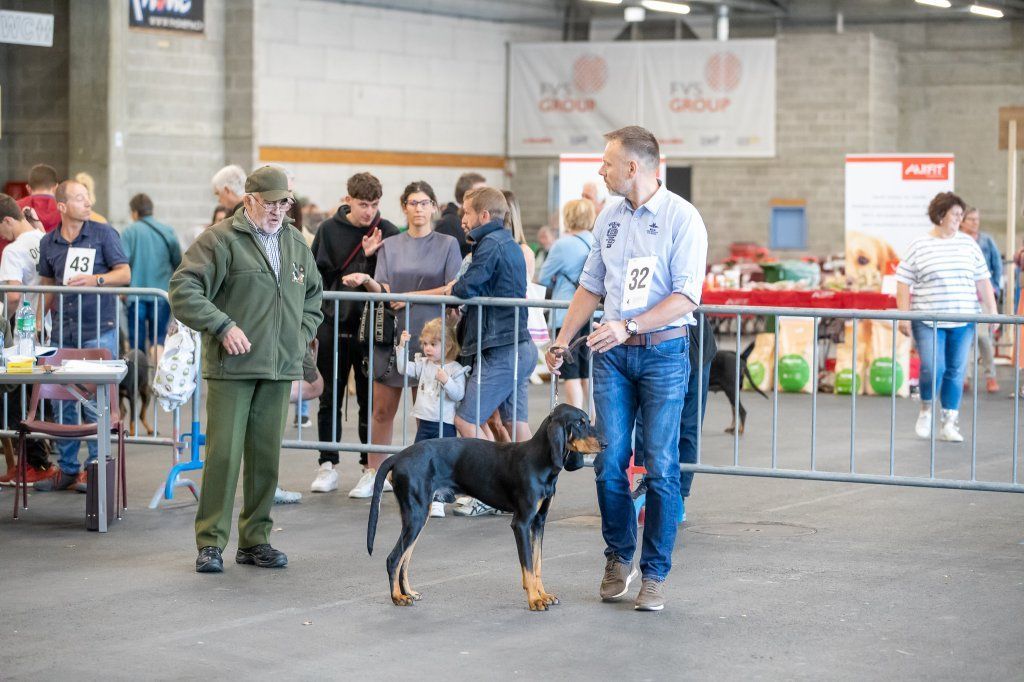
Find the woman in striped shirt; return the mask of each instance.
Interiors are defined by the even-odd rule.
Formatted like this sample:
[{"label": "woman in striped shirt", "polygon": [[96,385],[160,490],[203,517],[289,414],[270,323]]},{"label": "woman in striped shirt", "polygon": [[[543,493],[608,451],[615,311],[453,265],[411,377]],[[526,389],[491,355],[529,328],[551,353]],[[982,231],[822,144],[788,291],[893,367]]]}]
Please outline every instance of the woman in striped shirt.
[{"label": "woman in striped shirt", "polygon": [[[900,310],[933,313],[939,316],[951,314],[974,314],[979,312],[979,300],[986,313],[997,314],[989,271],[980,248],[972,238],[958,231],[965,209],[963,200],[951,192],[936,194],[927,211],[934,227],[928,234],[914,241],[897,269],[897,303]],[[915,430],[920,438],[931,436],[933,384],[939,388],[942,415],[939,439],[962,443],[957,421],[968,355],[975,328],[973,324],[943,321],[900,321],[899,328],[902,333],[913,336],[921,361],[920,382],[921,408]]]}]

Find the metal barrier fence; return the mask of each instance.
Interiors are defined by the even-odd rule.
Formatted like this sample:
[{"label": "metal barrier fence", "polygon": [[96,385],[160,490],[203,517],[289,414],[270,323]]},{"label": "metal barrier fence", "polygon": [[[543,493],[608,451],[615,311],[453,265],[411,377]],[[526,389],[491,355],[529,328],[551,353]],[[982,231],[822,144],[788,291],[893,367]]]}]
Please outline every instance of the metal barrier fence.
[{"label": "metal barrier fence", "polygon": [[[36,312],[43,310],[46,295],[56,297],[55,306],[42,326],[41,335],[42,345],[64,348],[65,332],[71,332],[76,343],[70,347],[96,347],[102,332],[100,316],[96,314],[95,329],[83,329],[83,303],[90,297],[95,297],[96,306],[117,305],[114,328],[115,350],[122,347],[122,332],[127,333],[142,349],[157,345],[155,323],[146,331],[146,313],[141,312],[148,303],[156,312],[162,303],[170,306],[167,292],[159,289],[123,287],[80,287],[0,285],[0,293],[4,314],[12,318],[10,302],[19,303],[23,296],[28,295]],[[153,431],[151,435],[140,435],[140,422],[144,421],[141,409],[128,416],[132,435],[125,437],[128,443],[168,446],[172,448],[172,465],[164,484],[154,494],[150,507],[156,507],[160,499],[172,499],[175,487],[187,487],[197,497],[195,482],[180,477],[183,472],[202,468],[200,448],[205,442],[200,425],[201,403],[201,379],[197,374],[197,384],[189,400],[190,430],[182,433],[180,407],[171,411],[171,432],[161,434],[157,397],[153,394],[148,414]],[[0,437],[17,438],[16,425],[9,422],[8,395],[3,394],[3,414]],[[75,298],[77,313],[71,320],[65,314],[65,300]],[[28,403],[26,387],[22,386],[21,417],[24,418]],[[139,366],[135,364],[131,379],[139,387]],[[156,363],[150,362],[150,386],[156,371]],[[40,434],[30,434],[29,439],[56,439]],[[40,409],[43,415],[48,414],[46,401],[41,401]],[[56,409],[57,422],[63,423],[61,411]],[[91,441],[98,437],[88,436],[76,440]],[[114,354],[115,359],[121,356],[119,352]]]},{"label": "metal barrier fence", "polygon": [[[778,334],[775,343],[770,429],[770,453],[765,465],[755,466],[741,457],[739,428],[733,436],[731,463],[710,463],[707,457],[728,454],[720,452],[705,452],[705,439],[698,434],[697,463],[680,465],[683,471],[751,476],[1003,492],[1024,492],[1018,477],[1018,460],[1020,389],[1020,370],[1015,360],[1011,452],[998,455],[1005,458],[1005,479],[978,477],[977,380],[973,385],[969,477],[943,477],[937,468],[936,445],[936,417],[939,410],[935,371],[931,371],[934,400],[926,475],[907,475],[897,460],[897,382],[893,380],[889,403],[887,472],[877,473],[858,466],[857,389],[849,397],[850,423],[848,457],[841,468],[821,466],[818,441],[819,355],[818,329],[822,320],[828,319],[889,321],[892,327],[891,356],[895,358],[897,322],[902,320],[924,322],[956,322],[968,324],[998,323],[1010,331],[1016,344],[1020,325],[1024,323],[1024,317],[992,315],[937,315],[892,311],[780,308],[733,306],[705,306],[700,309],[706,315],[736,319],[736,395],[741,391],[742,320],[745,316],[811,318],[814,328],[812,387],[808,400],[809,449],[805,466],[782,466],[778,446],[779,423]],[[379,306],[399,302],[408,329],[410,304],[438,306],[444,327],[451,323],[446,312],[460,306],[475,307],[481,312],[488,307],[528,307],[548,309],[568,308],[568,301],[480,298],[465,301],[453,297],[359,292],[326,292],[324,298],[329,309],[333,307],[333,334],[339,336],[339,307],[342,301],[364,303],[371,320]],[[337,352],[332,359],[335,379],[319,399],[332,401],[331,441],[304,439],[301,422],[297,439],[285,439],[283,447],[332,451],[397,453],[410,443],[408,427],[408,377],[404,377],[401,403],[402,445],[373,444],[372,417],[368,421],[367,444],[339,440],[338,407],[347,395],[347,377],[339,377]],[[858,368],[857,323],[852,326],[854,336],[852,366]],[[368,376],[374,376],[372,340],[368,340]],[[702,383],[706,358],[692,368]],[[973,367],[978,368],[978,338],[974,335]],[[368,405],[373,406],[373,382],[368,378]],[[550,384],[550,407],[556,403],[555,381]],[[476,422],[480,423],[489,415],[481,415],[477,391]],[[698,401],[698,413],[703,411],[703,395],[687,396]],[[476,316],[478,339],[482,331],[482,313]],[[474,367],[480,367],[481,353],[478,343]],[[518,339],[520,321],[516,315],[513,332]],[[739,400],[734,406],[734,418],[739,424]],[[703,337],[703,326],[692,327],[694,334]],[[917,461],[916,453],[906,452],[904,459]],[[474,373],[469,380],[480,382],[480,373]],[[512,377],[518,377],[518,359]],[[986,471],[994,464],[984,460]],[[595,388],[590,380],[590,397]],[[703,349],[704,338],[697,339]]]},{"label": "metal barrier fence", "polygon": [[[931,322],[932,348],[936,348],[937,322],[965,323],[974,326],[972,364],[977,379],[978,355],[977,325],[995,323],[1011,329],[1014,346],[1020,343],[1020,326],[1024,321],[1024,317],[993,315],[937,315],[914,312],[738,306],[704,306],[700,309],[708,316],[727,316],[736,319],[736,392],[740,389],[740,357],[742,345],[742,318],[746,316],[808,317],[813,321],[814,337],[811,379],[813,383],[810,398],[810,441],[806,468],[779,466],[778,436],[779,380],[779,334],[774,337],[770,467],[741,466],[739,429],[734,434],[732,464],[710,465],[704,462],[698,433],[698,459],[696,464],[682,464],[682,471],[827,481],[851,482],[1001,492],[1024,492],[1024,486],[1018,480],[1018,457],[1020,401],[1020,368],[1015,356],[1011,447],[1005,462],[1006,480],[979,480],[977,450],[978,428],[978,381],[973,381],[972,420],[970,451],[969,478],[942,478],[936,468],[936,416],[940,410],[936,371],[937,353],[932,352],[932,386],[933,406],[929,431],[928,475],[910,476],[897,474],[896,422],[898,382],[894,379],[891,383],[888,431],[888,473],[878,474],[858,470],[857,449],[857,390],[855,384],[849,398],[850,416],[848,463],[845,471],[825,471],[818,468],[817,421],[819,360],[818,328],[822,319],[865,320],[883,320],[891,323],[890,358],[896,361],[897,321]],[[858,364],[857,323],[852,324],[852,367],[856,376]],[[734,414],[739,421],[738,400]],[[703,364],[696,371],[703,372]]]}]

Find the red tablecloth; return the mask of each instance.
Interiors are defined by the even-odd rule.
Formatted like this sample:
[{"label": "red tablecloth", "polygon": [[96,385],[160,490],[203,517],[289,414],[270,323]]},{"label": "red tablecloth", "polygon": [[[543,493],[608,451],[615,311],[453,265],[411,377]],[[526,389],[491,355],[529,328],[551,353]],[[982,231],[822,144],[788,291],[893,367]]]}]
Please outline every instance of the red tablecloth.
[{"label": "red tablecloth", "polygon": [[717,289],[704,291],[702,295],[702,303],[708,305],[760,306],[775,307],[854,309],[875,310],[896,309],[896,297],[878,292],[848,292],[825,290],[784,291],[762,290],[729,290]]}]

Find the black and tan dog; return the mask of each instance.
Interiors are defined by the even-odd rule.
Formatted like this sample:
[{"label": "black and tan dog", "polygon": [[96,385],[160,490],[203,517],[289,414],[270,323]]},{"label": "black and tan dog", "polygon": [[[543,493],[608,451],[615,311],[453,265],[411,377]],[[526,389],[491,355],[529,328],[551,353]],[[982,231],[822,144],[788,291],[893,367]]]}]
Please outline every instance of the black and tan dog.
[{"label": "black and tan dog", "polygon": [[135,417],[137,416],[150,437],[154,434],[154,429],[148,420],[150,402],[152,391],[152,379],[150,375],[150,365],[147,354],[140,350],[125,350],[122,356],[126,363],[128,371],[119,384],[120,418],[128,424],[129,435],[134,436],[136,427]]},{"label": "black and tan dog", "polygon": [[386,561],[393,603],[407,607],[421,596],[410,587],[409,566],[416,541],[427,520],[434,492],[451,502],[457,494],[469,495],[499,510],[512,513],[512,527],[518,548],[524,588],[530,609],[542,611],[559,602],[555,596],[546,592],[541,580],[542,546],[545,522],[561,469],[573,471],[583,467],[583,455],[599,453],[605,446],[585,412],[563,403],[557,406],[543,422],[530,440],[518,444],[500,443],[468,438],[446,438],[420,441],[385,461],[377,471],[368,525],[367,550],[372,555],[382,489],[389,471],[401,514],[402,526],[400,537]]},{"label": "black and tan dog", "polygon": [[[747,412],[741,401],[741,396],[736,390],[736,355],[735,351],[718,350],[709,367],[709,392],[724,392],[731,406],[732,422],[724,431],[731,434],[737,427],[735,413],[739,412],[739,434],[743,434],[745,430],[745,421]],[[747,379],[753,389],[763,397],[767,399],[767,395],[757,387],[755,382],[751,376],[747,364],[747,360],[754,347],[753,342],[740,354],[740,371],[741,375],[740,384],[743,378]]]}]

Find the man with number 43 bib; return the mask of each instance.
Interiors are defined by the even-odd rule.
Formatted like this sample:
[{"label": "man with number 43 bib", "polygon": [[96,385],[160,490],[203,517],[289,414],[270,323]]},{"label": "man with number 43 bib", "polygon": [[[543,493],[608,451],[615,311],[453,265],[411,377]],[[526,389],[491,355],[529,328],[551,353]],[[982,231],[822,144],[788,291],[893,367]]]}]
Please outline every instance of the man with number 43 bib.
[{"label": "man with number 43 bib", "polygon": [[[38,269],[41,284],[75,287],[98,287],[127,286],[131,278],[130,267],[118,233],[108,224],[90,220],[92,205],[85,185],[72,181],[63,181],[55,190],[55,199],[61,218],[61,225],[40,240]],[[53,333],[62,347],[108,349],[113,359],[119,357],[116,324],[118,300],[116,295],[98,295],[90,293],[79,296],[67,294],[60,298],[49,293],[45,297],[44,308],[53,311]],[[52,480],[52,489],[73,488],[85,493],[85,469],[79,470],[78,455],[80,441],[58,441],[60,474]],[[65,424],[79,424],[77,402],[61,401],[60,407]],[[83,407],[86,422],[94,423],[97,417],[91,408]],[[89,441],[88,448],[90,461],[97,457],[97,442]],[[44,490],[37,482],[36,490]]]},{"label": "man with number 43 bib", "polygon": [[634,605],[637,610],[658,611],[665,607],[663,586],[669,572],[677,528],[676,519],[679,494],[678,433],[689,373],[688,332],[695,323],[693,311],[699,304],[706,264],[707,234],[702,218],[692,205],[667,189],[657,177],[661,153],[655,136],[642,127],[630,126],[605,134],[607,143],[600,172],[610,193],[624,198],[608,202],[598,217],[593,231],[594,241],[558,338],[546,354],[547,367],[557,374],[565,347],[604,299],[604,319],[586,339],[592,350],[596,422],[609,444],[595,462],[597,493],[602,519],[606,564],[599,592],[604,601],[615,601],[626,595],[639,570],[632,565],[637,543],[637,525],[626,472],[631,454],[633,427],[639,412],[642,423],[647,486],[646,517],[639,568],[643,582]]}]

